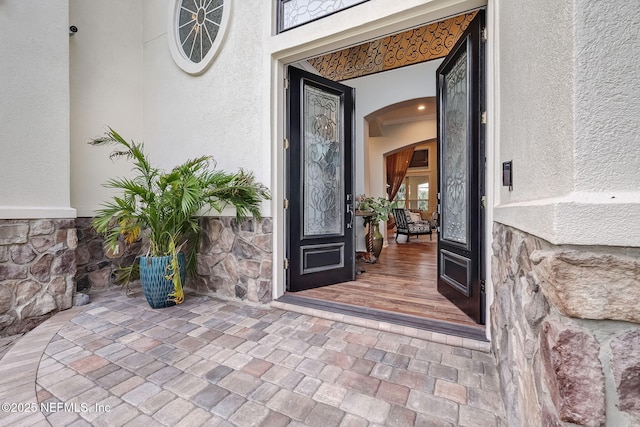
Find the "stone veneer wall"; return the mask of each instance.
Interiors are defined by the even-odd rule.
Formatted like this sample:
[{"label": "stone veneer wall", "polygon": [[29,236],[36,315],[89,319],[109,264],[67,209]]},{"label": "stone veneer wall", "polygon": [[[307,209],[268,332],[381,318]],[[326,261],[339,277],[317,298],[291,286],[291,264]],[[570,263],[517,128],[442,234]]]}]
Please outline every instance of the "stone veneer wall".
[{"label": "stone veneer wall", "polygon": [[[201,245],[198,252],[198,276],[187,280],[186,287],[193,289],[200,294],[213,294],[224,297],[259,303],[269,303],[272,298],[272,220],[266,217],[260,220],[248,219],[237,225],[235,218],[221,218],[208,217],[200,219],[203,231]],[[112,274],[119,265],[129,265],[143,246],[140,242],[122,252],[122,257],[110,258],[104,253],[102,245],[103,240],[91,227],[91,218],[78,218],[78,272],[76,276],[79,290],[105,287],[113,282]]]},{"label": "stone veneer wall", "polygon": [[77,244],[77,238],[74,219],[40,219],[26,220],[0,220],[0,336],[17,334],[29,331],[47,318],[54,312],[70,308],[73,302],[74,288],[74,275],[76,271],[76,262],[75,251]]},{"label": "stone veneer wall", "polygon": [[248,219],[239,224],[232,218],[216,218],[208,217],[202,219],[203,236],[200,249],[198,253],[198,276],[195,281],[195,288],[197,292],[206,294],[213,293],[220,296],[258,303],[269,303],[272,299],[272,218],[263,218],[259,221],[252,219]]},{"label": "stone veneer wall", "polygon": [[500,224],[494,224],[492,278],[495,291],[495,300],[491,308],[492,346],[498,360],[502,392],[510,426],[565,426],[574,424],[588,426],[640,426],[640,248],[575,247],[555,246],[539,238]]},{"label": "stone veneer wall", "polygon": [[92,218],[88,217],[76,218],[76,224],[78,236],[78,246],[76,251],[77,263],[77,272],[75,276],[77,291],[86,291],[90,289],[104,288],[113,283],[112,273],[120,266],[130,265],[135,259],[142,246],[142,242],[135,242],[133,245],[126,247],[123,243],[121,255],[117,257],[106,255],[103,249],[103,240],[102,236],[96,233],[91,224]]}]

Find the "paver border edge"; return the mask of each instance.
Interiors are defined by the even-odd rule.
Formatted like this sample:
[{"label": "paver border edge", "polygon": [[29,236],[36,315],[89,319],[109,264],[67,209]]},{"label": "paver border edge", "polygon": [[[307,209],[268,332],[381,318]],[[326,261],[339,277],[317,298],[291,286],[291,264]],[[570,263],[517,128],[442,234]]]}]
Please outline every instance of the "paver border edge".
[{"label": "paver border edge", "polygon": [[0,404],[12,405],[10,412],[6,412],[3,407],[0,411],[0,419],[3,425],[24,425],[28,418],[28,425],[49,425],[45,417],[39,410],[36,392],[36,383],[38,368],[46,347],[58,331],[69,321],[84,310],[84,307],[74,307],[57,313],[19,339],[0,361]]},{"label": "paver border edge", "polygon": [[324,311],[319,309],[275,301],[271,301],[271,307],[283,310],[312,316],[334,321],[338,321],[354,325],[378,330],[386,332],[390,332],[437,343],[445,344],[486,353],[491,353],[491,343],[472,339],[459,337],[390,323],[362,318],[348,315]]}]

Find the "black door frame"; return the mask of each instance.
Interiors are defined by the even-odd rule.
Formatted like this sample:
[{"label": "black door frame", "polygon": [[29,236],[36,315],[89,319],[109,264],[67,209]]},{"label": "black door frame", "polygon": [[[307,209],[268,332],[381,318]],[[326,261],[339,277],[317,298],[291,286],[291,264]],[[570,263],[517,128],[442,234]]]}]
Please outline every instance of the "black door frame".
[{"label": "black door frame", "polygon": [[[275,289],[280,298],[277,300],[281,300],[288,299],[291,295],[292,299],[294,294],[285,295],[286,289],[286,281],[282,280],[277,280],[281,283]],[[277,239],[282,243],[278,245],[278,251],[281,255],[275,259],[281,263],[286,256],[285,252],[279,252],[280,250],[284,250],[284,240],[286,236],[286,233],[282,233]],[[378,319],[379,315],[370,316],[370,314],[364,313],[362,309],[356,309],[353,315],[365,318]],[[315,307],[316,305],[313,301],[302,302],[302,298],[295,297],[295,304],[304,306]],[[281,70],[286,70],[287,64],[293,63],[285,58],[286,57],[281,57],[280,62]],[[451,333],[446,330],[440,330],[440,326],[436,324],[428,327],[426,329],[443,332],[444,333]],[[488,268],[487,263],[486,265],[487,260],[484,260],[480,266],[484,272]],[[339,47],[332,44],[326,46],[325,50],[328,51]],[[340,310],[335,310],[330,307],[316,307],[318,308],[323,309],[329,311],[342,311]],[[468,337],[476,339],[482,339],[474,333]],[[282,182],[286,181],[284,173],[280,173]],[[492,215],[490,211],[487,211],[487,217],[490,221]],[[488,232],[490,235],[490,230],[484,229],[481,231],[486,234]],[[463,13],[469,9],[462,9],[457,13]],[[490,124],[490,127],[487,136],[493,132]],[[485,242],[485,246],[484,249],[487,250],[487,246],[490,242]],[[488,150],[487,154],[492,155],[492,150]],[[278,275],[273,277],[277,278],[282,277],[279,272]],[[493,172],[489,172],[490,178],[493,176]],[[278,202],[278,206],[282,207],[281,202]],[[280,139],[278,139],[278,147],[280,146]],[[279,148],[277,149],[278,153],[282,153]],[[452,335],[460,335],[454,332],[453,331]],[[420,325],[413,325],[420,329]],[[487,23],[487,27],[489,27],[491,23]],[[275,93],[274,91],[274,96],[279,96]],[[278,270],[283,272],[287,270],[285,270]],[[488,307],[484,306],[482,307],[486,309]],[[281,85],[278,90],[282,89]],[[279,159],[276,163],[280,163]],[[486,187],[490,190],[492,188]],[[485,220],[485,227],[487,226]],[[445,16],[440,19],[446,18]],[[408,25],[407,28],[411,28]],[[297,56],[295,60],[298,60]],[[281,108],[280,111],[284,111]],[[284,157],[278,157],[281,159]],[[284,171],[284,168],[280,169]],[[284,212],[281,209],[280,212]],[[278,222],[281,224],[283,222]],[[286,258],[284,260],[286,263]],[[491,53],[489,50],[489,54]]]}]

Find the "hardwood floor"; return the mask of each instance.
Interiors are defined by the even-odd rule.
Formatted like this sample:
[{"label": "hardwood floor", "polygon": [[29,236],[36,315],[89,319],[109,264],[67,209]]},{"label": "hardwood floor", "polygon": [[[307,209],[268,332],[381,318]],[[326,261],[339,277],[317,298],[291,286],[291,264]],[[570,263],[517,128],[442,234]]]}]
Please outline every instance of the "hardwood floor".
[{"label": "hardwood floor", "polygon": [[391,236],[388,246],[383,248],[380,258],[372,265],[359,260],[356,264],[356,271],[365,270],[356,276],[356,280],[339,284],[287,294],[324,303],[333,303],[381,313],[411,316],[414,322],[432,325],[439,322],[445,326],[460,326],[471,331],[473,335],[484,334],[484,326],[477,324],[448,300],[438,293],[436,286],[437,269],[436,264],[436,235],[431,242],[429,236],[411,237],[410,243],[396,243]]}]

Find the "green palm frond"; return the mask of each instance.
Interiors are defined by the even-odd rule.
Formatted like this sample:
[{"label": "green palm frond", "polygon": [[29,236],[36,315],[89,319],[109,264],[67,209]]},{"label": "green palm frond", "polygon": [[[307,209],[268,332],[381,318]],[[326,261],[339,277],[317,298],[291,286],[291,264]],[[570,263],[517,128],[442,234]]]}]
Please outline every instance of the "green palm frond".
[{"label": "green palm frond", "polygon": [[[238,221],[251,216],[259,219],[261,201],[270,199],[270,193],[267,187],[255,180],[254,175],[241,169],[236,174],[214,169],[216,165],[214,158],[207,155],[188,160],[166,172],[152,166],[146,154],[142,143],[129,142],[110,127],[105,135],[91,140],[89,144],[99,146],[112,145],[116,147],[110,156],[114,159],[124,157],[132,162],[133,178],[111,178],[103,186],[121,191],[97,211],[93,220],[94,229],[103,234],[107,247],[115,247],[120,238],[131,239],[138,236],[141,228],[148,231],[151,256],[160,256],[175,253],[175,248],[189,242],[185,250],[188,261],[188,270],[192,275],[196,270],[196,253],[200,240],[200,229],[198,212],[204,209],[220,212],[228,205],[235,207]],[[121,277],[128,278],[130,274],[125,274]]]}]

